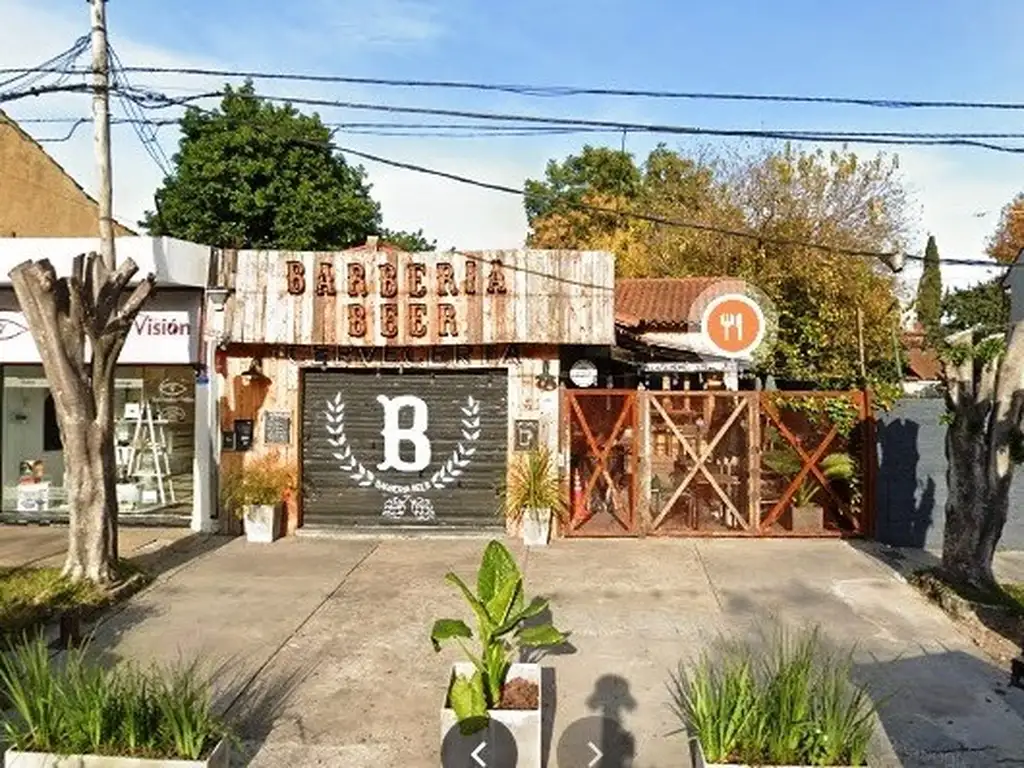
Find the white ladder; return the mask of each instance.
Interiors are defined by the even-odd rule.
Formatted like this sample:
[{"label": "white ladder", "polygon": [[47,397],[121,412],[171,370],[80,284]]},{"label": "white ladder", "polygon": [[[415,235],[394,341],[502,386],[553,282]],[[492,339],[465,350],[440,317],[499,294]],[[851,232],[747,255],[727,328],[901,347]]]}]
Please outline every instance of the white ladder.
[{"label": "white ladder", "polygon": [[[131,475],[136,478],[155,477],[159,501],[162,505],[168,502],[175,503],[176,499],[170,468],[163,420],[154,420],[150,403],[146,400],[140,410],[131,445],[129,466]],[[152,459],[153,472],[142,471],[142,460],[147,451]],[[140,437],[144,447],[139,451]]]}]

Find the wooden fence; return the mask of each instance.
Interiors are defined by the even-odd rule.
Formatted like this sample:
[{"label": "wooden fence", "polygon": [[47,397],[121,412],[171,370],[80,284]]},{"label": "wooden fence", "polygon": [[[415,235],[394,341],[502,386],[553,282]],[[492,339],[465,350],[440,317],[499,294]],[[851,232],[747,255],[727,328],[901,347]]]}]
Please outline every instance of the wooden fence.
[{"label": "wooden fence", "polygon": [[875,469],[870,397],[867,392],[698,392],[611,390],[565,390],[563,444],[569,453],[570,536],[856,536],[872,534]]}]

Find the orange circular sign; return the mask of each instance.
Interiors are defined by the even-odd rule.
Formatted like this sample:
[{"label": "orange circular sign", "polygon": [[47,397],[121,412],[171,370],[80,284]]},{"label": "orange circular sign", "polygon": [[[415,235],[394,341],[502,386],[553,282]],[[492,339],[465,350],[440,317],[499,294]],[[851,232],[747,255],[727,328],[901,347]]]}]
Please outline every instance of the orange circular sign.
[{"label": "orange circular sign", "polygon": [[754,350],[764,338],[766,327],[764,315],[757,303],[747,296],[740,294],[731,294],[715,298],[705,309],[702,319],[702,327],[704,334],[716,351],[726,356],[741,356]]}]

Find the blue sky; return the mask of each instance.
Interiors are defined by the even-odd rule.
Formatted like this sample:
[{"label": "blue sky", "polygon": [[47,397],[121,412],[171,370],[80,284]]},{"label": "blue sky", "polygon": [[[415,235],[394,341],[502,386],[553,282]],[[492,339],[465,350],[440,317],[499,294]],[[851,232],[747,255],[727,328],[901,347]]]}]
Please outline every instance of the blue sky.
[{"label": "blue sky", "polygon": [[[1024,102],[1024,46],[1015,37],[1024,26],[1024,5],[1005,0],[867,0],[845,4],[807,0],[721,0],[713,3],[556,0],[501,3],[461,0],[292,0],[288,3],[232,0],[136,0],[109,3],[111,38],[126,63],[214,67],[364,76],[705,91]],[[934,110],[886,110],[866,108],[601,98],[534,98],[497,94],[270,83],[258,85],[263,92],[440,107],[734,128],[1024,132],[1024,113]],[[1024,157],[965,149],[899,149],[908,186],[915,197],[921,240],[934,231],[944,258],[978,258],[1003,203],[1024,187]],[[365,163],[389,226],[424,229],[447,247],[515,247],[526,231],[518,199]],[[579,149],[585,141],[619,144],[619,135],[490,139],[339,137],[339,142],[391,157],[515,186],[542,173],[545,160]],[[30,64],[61,50],[86,29],[87,9],[80,0],[7,0],[9,23],[0,32],[0,66]],[[149,204],[160,175],[128,128],[115,131],[115,207],[123,218],[135,219]],[[78,96],[11,105],[14,118],[87,113],[87,98]],[[47,147],[88,186],[92,173],[87,135]],[[135,81],[182,93],[217,85],[206,80],[137,76]],[[323,109],[325,120],[384,120],[383,114]],[[983,269],[946,269],[947,283],[963,284],[984,277]],[[628,136],[626,146],[639,154],[646,153],[657,137]],[[169,153],[176,142],[172,130],[160,133]]]}]

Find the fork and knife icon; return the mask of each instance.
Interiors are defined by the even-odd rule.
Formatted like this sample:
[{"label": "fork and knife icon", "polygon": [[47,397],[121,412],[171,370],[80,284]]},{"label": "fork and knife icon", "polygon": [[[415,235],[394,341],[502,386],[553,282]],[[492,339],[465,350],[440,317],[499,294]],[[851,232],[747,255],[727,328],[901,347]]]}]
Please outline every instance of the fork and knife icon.
[{"label": "fork and knife icon", "polygon": [[724,313],[718,318],[726,341],[730,340],[732,331],[735,329],[737,341],[743,341],[743,322],[742,313]]}]

